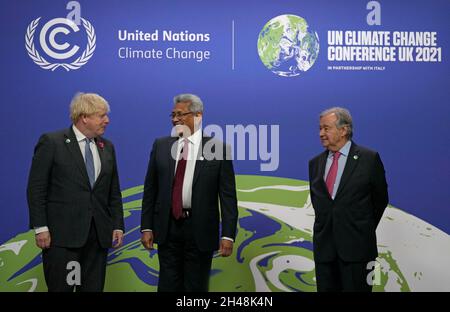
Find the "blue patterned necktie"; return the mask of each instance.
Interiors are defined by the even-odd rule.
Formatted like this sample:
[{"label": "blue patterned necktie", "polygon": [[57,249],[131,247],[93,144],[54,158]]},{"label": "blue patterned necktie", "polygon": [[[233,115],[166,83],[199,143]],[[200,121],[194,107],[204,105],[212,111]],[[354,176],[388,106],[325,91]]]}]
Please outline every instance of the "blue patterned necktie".
[{"label": "blue patterned necktie", "polygon": [[95,170],[93,156],[92,152],[90,148],[90,139],[86,138],[85,139],[86,142],[85,147],[85,163],[88,176],[91,187],[91,189],[94,185],[95,181]]}]

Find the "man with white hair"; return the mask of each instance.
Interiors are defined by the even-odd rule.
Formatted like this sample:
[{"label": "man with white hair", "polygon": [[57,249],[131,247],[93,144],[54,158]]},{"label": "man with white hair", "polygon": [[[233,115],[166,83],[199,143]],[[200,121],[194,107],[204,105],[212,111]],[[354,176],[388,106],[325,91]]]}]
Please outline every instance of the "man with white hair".
[{"label": "man with white hair", "polygon": [[387,186],[384,167],[378,153],[358,145],[352,141],[353,129],[352,117],[347,109],[335,107],[326,110],[320,114],[320,139],[325,151],[314,158],[309,162],[309,172],[311,200],[315,211],[315,221],[313,231],[314,254],[317,288],[318,292],[329,291],[358,291],[369,292],[372,288],[372,284],[367,282],[369,271],[374,265],[369,264],[378,257],[376,237],[376,228],[379,223],[388,202]]}]

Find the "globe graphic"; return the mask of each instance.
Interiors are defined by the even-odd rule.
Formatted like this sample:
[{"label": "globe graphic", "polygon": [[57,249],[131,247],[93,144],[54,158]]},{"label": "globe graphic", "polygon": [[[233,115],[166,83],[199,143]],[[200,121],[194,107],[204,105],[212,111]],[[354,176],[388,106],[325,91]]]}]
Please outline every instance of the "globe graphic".
[{"label": "globe graphic", "polygon": [[[210,291],[249,292],[268,292],[316,292],[312,237],[314,214],[309,194],[309,185],[307,181],[285,178],[239,174],[236,178],[239,212],[238,231],[232,256],[225,258],[214,256],[210,281]],[[396,208],[388,206],[377,229],[379,257],[379,265],[374,291],[450,291],[450,271],[445,269],[450,261],[450,236],[427,222]],[[157,249],[150,252],[144,249],[140,242],[140,219],[143,185],[123,190],[123,195],[126,230],[123,247],[109,250],[105,291],[156,291],[159,272]],[[0,291],[47,291],[43,274],[41,251],[35,246],[33,230],[18,234],[0,245]]]},{"label": "globe graphic", "polygon": [[302,72],[309,70],[316,60],[319,52],[319,39],[317,33],[309,30],[306,20],[301,17],[294,15],[280,15],[270,20],[263,28],[259,34],[257,48],[261,60],[266,67],[274,73],[280,76],[291,77],[299,75]]}]

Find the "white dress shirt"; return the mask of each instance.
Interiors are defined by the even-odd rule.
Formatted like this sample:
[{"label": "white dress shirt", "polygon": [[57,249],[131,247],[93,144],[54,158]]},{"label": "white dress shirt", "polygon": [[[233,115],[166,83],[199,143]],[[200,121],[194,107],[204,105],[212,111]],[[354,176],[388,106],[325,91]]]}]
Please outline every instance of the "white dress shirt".
[{"label": "white dress shirt", "polygon": [[[100,173],[101,169],[101,162],[97,146],[94,140],[90,140],[90,148],[92,152],[94,162],[95,174],[95,180],[97,179]],[[84,160],[85,160],[85,146],[86,142],[85,140],[86,136],[77,129],[75,125],[73,125],[72,128],[75,134],[77,140]]]},{"label": "white dress shirt", "polygon": [[181,152],[184,146],[187,139],[189,146],[185,171],[183,183],[182,198],[183,206],[184,209],[190,209],[191,207],[192,192],[193,180],[198,153],[201,147],[202,141],[202,131],[198,130],[194,134],[187,138],[179,138],[178,143],[176,164],[174,174],[175,176],[177,166],[181,155]]}]

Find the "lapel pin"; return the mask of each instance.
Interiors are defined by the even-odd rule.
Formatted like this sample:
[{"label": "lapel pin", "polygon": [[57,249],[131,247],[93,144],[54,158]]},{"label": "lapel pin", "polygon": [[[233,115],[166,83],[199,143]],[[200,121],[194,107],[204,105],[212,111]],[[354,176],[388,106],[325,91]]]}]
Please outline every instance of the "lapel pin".
[{"label": "lapel pin", "polygon": [[71,141],[68,137],[65,141],[66,144],[70,143]]},{"label": "lapel pin", "polygon": [[354,155],[353,158],[355,160],[356,160],[360,157],[358,155]]},{"label": "lapel pin", "polygon": [[97,146],[101,149],[99,150],[103,150],[105,145],[104,146],[104,142],[99,140],[97,142]]}]

